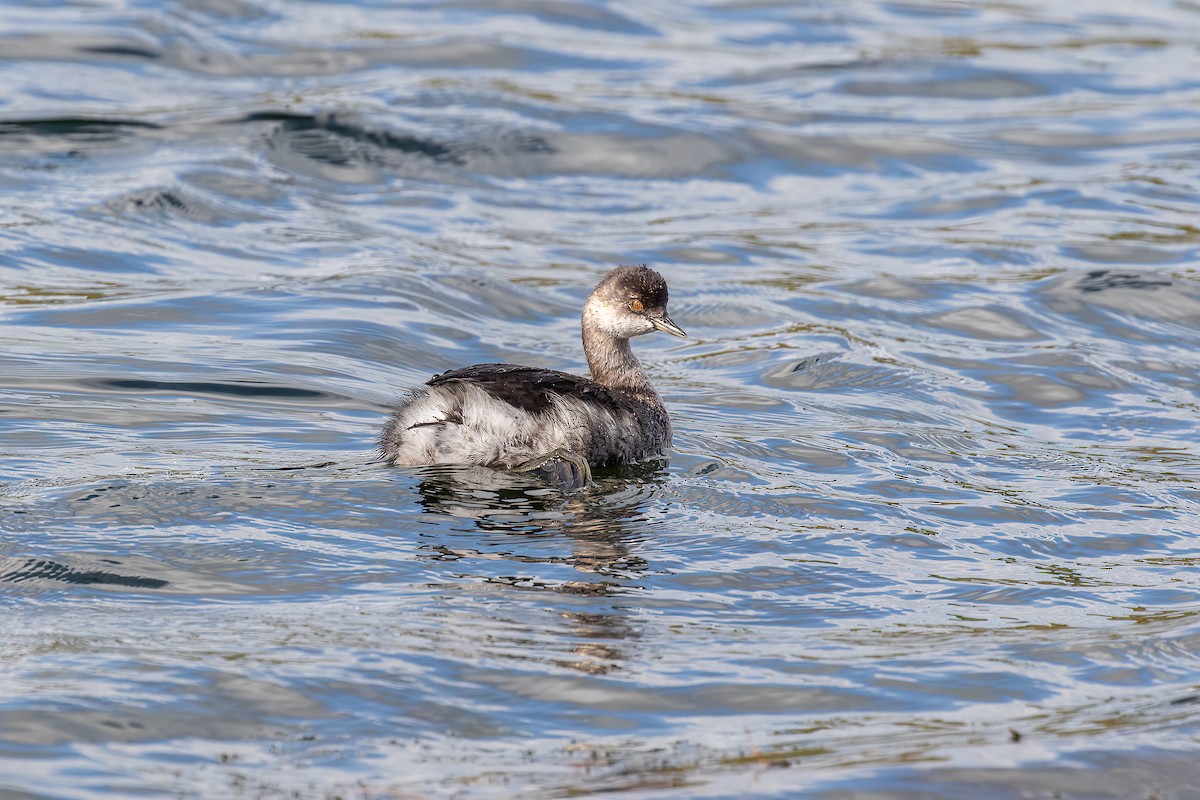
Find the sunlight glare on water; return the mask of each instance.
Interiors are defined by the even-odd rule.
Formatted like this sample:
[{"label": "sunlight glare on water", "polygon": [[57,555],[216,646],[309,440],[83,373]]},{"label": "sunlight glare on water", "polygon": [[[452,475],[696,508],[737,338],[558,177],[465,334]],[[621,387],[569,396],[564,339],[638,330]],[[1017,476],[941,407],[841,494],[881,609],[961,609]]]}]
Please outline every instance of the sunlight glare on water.
[{"label": "sunlight glare on water", "polygon": [[[1200,10],[1192,3],[729,2],[648,4],[529,0],[396,3],[200,0],[28,3],[8,3],[0,23],[0,587],[0,795],[25,798],[546,797],[1197,797],[1200,719],[1200,288],[1194,267],[1200,240]],[[471,469],[383,467],[372,448],[391,404],[434,372],[499,360],[583,372],[578,308],[597,279],[617,263],[650,263],[671,283],[671,314],[691,338],[643,337],[634,346],[673,413],[676,445],[668,466],[565,495],[530,479]]]}]

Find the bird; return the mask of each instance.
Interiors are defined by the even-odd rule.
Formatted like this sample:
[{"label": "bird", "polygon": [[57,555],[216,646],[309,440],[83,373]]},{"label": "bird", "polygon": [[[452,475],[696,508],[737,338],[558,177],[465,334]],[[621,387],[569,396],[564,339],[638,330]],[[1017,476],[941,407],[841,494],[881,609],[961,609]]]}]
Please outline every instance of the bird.
[{"label": "bird", "polygon": [[664,277],[646,265],[623,265],[610,270],[586,298],[581,319],[583,349],[590,369],[591,378],[543,368],[502,363],[479,364],[441,373],[408,394],[386,422],[379,443],[385,462],[397,466],[466,465],[520,473],[536,471],[567,488],[581,488],[592,481],[594,471],[642,462],[659,456],[671,445],[672,427],[666,407],[631,349],[630,338],[659,330],[682,338],[688,335],[668,317],[668,287]]}]

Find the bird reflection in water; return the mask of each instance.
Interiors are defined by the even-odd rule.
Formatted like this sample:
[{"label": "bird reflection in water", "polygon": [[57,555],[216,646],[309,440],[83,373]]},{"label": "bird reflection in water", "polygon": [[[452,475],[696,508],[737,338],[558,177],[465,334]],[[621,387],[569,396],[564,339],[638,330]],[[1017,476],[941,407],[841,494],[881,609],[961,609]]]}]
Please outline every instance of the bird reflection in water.
[{"label": "bird reflection in water", "polygon": [[[602,598],[617,597],[633,587],[649,566],[632,548],[643,537],[644,511],[654,497],[653,487],[663,482],[665,460],[622,469],[616,480],[598,479],[587,492],[566,494],[530,477],[475,467],[432,467],[422,471],[419,501],[426,511],[471,522],[473,532],[511,537],[512,547],[500,552],[481,550],[438,535],[440,542],[428,544],[432,560],[479,563],[491,562],[506,568],[516,563],[569,565],[581,575],[575,580],[545,581],[504,574],[477,574],[485,583],[526,591],[550,591],[560,594],[593,597],[602,603],[604,611],[555,608],[552,612],[569,624],[569,659],[555,659],[560,666],[598,675],[617,669],[628,658],[621,647],[638,637],[621,605],[604,603]],[[546,555],[546,539],[550,536],[569,544],[569,553]]]}]

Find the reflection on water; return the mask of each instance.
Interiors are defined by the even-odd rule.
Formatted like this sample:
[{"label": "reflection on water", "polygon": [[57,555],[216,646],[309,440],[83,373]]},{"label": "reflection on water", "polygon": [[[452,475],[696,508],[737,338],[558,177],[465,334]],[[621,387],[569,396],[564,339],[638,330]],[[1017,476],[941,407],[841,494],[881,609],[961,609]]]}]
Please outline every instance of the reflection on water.
[{"label": "reflection on water", "polygon": [[[712,3],[677,8],[573,2],[340,3],[185,0],[170,4],[8,4],[0,31],[0,250],[0,796],[491,797],[579,795],[758,797],[1076,796],[1193,795],[1200,687],[1200,461],[1197,131],[1200,13],[1186,4]],[[645,262],[664,273],[688,341],[637,341],[636,349],[673,413],[676,452],[665,462],[566,495],[528,475],[384,468],[371,450],[391,404],[433,372],[503,360],[581,372],[578,308],[612,264]]]},{"label": "reflection on water", "polygon": [[[472,521],[480,533],[495,535],[499,549],[484,551],[472,546],[442,543],[428,545],[433,560],[472,565],[480,561],[499,561],[516,568],[528,564],[553,564],[571,567],[576,574],[557,581],[540,580],[523,574],[459,576],[529,591],[550,591],[593,598],[619,599],[636,587],[649,565],[635,550],[646,534],[638,530],[651,524],[644,516],[653,498],[632,480],[603,480],[584,494],[564,495],[552,488],[482,468],[462,469],[429,469],[418,487],[421,505],[429,512]],[[623,668],[627,649],[636,644],[637,632],[618,603],[603,611],[564,610],[558,613],[565,626],[564,637],[572,641],[570,652],[554,662],[557,666],[599,675]],[[548,555],[523,552],[523,542],[550,539],[568,552]],[[665,475],[645,469],[650,487],[665,480]],[[528,635],[538,635],[537,628],[527,631]]]}]

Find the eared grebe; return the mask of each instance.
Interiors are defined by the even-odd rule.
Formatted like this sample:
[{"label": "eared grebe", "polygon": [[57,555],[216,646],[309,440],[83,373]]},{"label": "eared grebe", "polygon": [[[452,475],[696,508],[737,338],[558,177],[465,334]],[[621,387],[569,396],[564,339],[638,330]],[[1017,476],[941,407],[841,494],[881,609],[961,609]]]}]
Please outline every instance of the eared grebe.
[{"label": "eared grebe", "polygon": [[592,379],[537,367],[502,364],[480,364],[440,374],[413,392],[394,413],[382,433],[381,444],[386,460],[395,465],[474,465],[514,471],[546,470],[571,487],[589,482],[592,469],[639,462],[661,454],[672,438],[668,413],[631,349],[629,338],[658,330],[682,337],[687,335],[667,316],[668,287],[661,275],[646,266],[620,266],[608,273],[587,298],[582,312],[582,340]]}]

